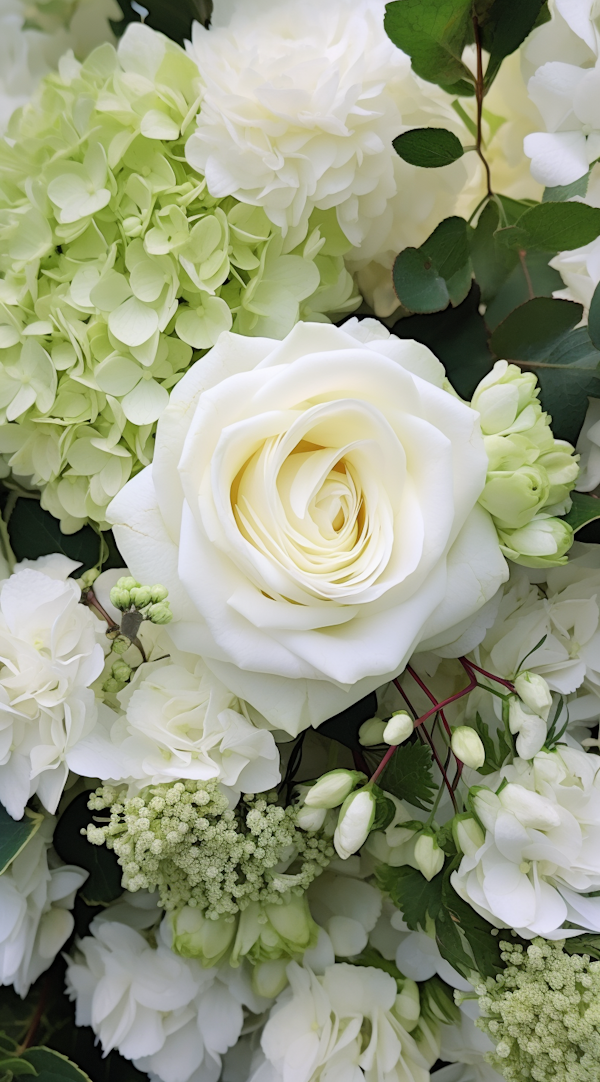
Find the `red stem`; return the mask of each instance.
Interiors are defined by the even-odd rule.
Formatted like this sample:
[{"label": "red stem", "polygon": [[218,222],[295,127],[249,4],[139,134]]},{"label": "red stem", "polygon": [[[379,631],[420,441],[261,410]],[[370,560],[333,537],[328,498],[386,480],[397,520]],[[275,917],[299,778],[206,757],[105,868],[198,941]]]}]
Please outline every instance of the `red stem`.
[{"label": "red stem", "polygon": [[460,659],[464,666],[467,670],[475,670],[490,680],[506,687],[513,693],[515,691],[513,683],[488,672],[471,661],[465,658]]},{"label": "red stem", "polygon": [[[437,705],[437,701],[433,693],[429,690],[413,668],[409,665],[407,665],[406,670],[412,677],[431,702]],[[451,729],[445,717],[443,710],[440,709],[439,712],[448,736],[451,737]]]}]

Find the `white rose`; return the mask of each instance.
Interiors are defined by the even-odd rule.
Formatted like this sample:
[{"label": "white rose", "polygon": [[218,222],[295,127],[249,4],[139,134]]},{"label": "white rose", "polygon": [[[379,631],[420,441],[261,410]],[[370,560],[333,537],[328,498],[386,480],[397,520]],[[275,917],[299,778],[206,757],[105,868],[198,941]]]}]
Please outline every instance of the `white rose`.
[{"label": "white rose", "polygon": [[442,389],[443,367],[424,345],[394,338],[377,322],[352,320],[343,327],[299,323],[282,343],[228,334],[182,378],[159,422],[154,463],[127,484],[109,507],[117,541],[132,573],[144,582],[161,581],[167,587],[176,622],[168,628],[179,649],[200,654],[225,685],[260,711],[271,723],[293,734],[338,712],[400,672],[418,643],[427,649],[452,640],[450,629],[476,612],[494,594],[508,573],[491,519],[477,503],[488,467],[477,413]]}]

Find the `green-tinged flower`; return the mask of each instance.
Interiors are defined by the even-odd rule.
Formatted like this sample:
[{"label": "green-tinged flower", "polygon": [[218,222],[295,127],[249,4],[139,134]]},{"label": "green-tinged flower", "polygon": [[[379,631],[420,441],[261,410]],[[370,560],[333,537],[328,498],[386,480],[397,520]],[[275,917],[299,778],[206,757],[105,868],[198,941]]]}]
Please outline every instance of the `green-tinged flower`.
[{"label": "green-tinged flower", "polygon": [[291,895],[279,900],[277,904],[261,904],[253,901],[240,915],[236,937],[231,956],[231,965],[238,965],[245,956],[254,964],[283,959],[301,958],[305,951],[316,946],[319,930],[310,913],[306,896]]},{"label": "green-tinged flower", "polygon": [[311,808],[332,809],[338,807],[345,801],[357,784],[366,780],[365,775],[357,771],[342,769],[336,769],[321,776],[314,785],[309,788],[305,796],[305,804]]},{"label": "green-tinged flower", "polygon": [[500,942],[505,969],[494,979],[490,978],[477,988],[482,1016],[476,1023],[494,1042],[496,1050],[485,1057],[510,1082],[533,1078],[537,1082],[597,1082],[600,1059],[600,962],[591,962],[589,956],[571,955],[564,952],[564,941],[549,942],[536,937],[525,952],[522,946],[507,942]]},{"label": "green-tinged flower", "polygon": [[[250,906],[258,902],[279,936],[285,937],[270,907],[283,907],[304,891],[335,855],[330,843],[321,832],[305,832],[297,828],[295,808],[278,805],[276,793],[244,798],[233,811],[215,780],[200,782],[190,780],[148,787],[135,797],[127,798],[126,790],[105,786],[93,793],[88,804],[92,811],[108,808],[111,816],[107,826],[89,825],[86,833],[90,842],[114,849],[123,871],[123,887],[133,892],[140,889],[159,890],[159,905],[173,912],[176,941],[186,953],[206,957],[216,949],[208,927],[201,922],[195,924],[187,909],[198,910],[207,921],[218,921],[242,913]],[[220,944],[222,935],[215,932]]]},{"label": "green-tinged flower", "polygon": [[172,948],[175,952],[183,956],[197,958],[206,969],[217,965],[229,950],[236,935],[237,921],[233,916],[222,916],[217,919],[208,919],[200,908],[187,905],[169,915],[173,934]]},{"label": "green-tinged flower", "polygon": [[546,566],[561,563],[572,542],[572,534],[564,523],[539,528],[542,521],[558,522],[550,516],[565,514],[571,507],[570,494],[579,473],[578,457],[570,444],[554,438],[550,425],[551,418],[542,412],[536,376],[504,361],[498,361],[492,370],[478,385],[471,404],[479,413],[489,465],[486,481],[479,502],[493,517],[504,553],[509,559],[526,566]]},{"label": "green-tinged flower", "polygon": [[439,847],[436,837],[432,832],[424,830],[420,834],[415,844],[414,853],[415,862],[419,870],[425,878],[429,881],[443,868],[445,857],[443,850]]},{"label": "green-tinged flower", "polygon": [[172,389],[195,358],[213,346],[223,330],[282,339],[300,317],[326,320],[328,311],[349,312],[360,302],[337,248],[335,212],[316,212],[305,243],[292,251],[261,208],[209,196],[204,179],[185,160],[185,145],[200,106],[197,66],[178,45],[142,24],[129,25],[116,50],[107,43],[95,49],[81,65],[69,53],[61,60],[59,72],[48,76],[31,102],[12,117],[7,140],[0,142],[0,447],[13,472],[43,490],[42,503],[72,533],[89,519],[106,528],[106,507],[128,479],[152,460],[155,426]]}]

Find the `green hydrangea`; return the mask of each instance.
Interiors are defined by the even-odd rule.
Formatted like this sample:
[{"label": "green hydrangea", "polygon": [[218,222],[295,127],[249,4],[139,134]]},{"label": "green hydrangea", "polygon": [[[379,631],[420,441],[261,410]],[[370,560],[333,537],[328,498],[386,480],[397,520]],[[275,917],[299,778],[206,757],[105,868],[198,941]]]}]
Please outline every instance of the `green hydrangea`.
[{"label": "green hydrangea", "polygon": [[477,988],[482,1016],[476,1024],[496,1043],[496,1052],[488,1054],[489,1062],[510,1082],[524,1082],[527,1078],[540,1082],[598,1082],[600,1067],[600,961],[591,962],[589,956],[571,955],[564,952],[564,941],[549,942],[537,937],[525,951],[520,945],[501,942],[502,958],[507,964],[502,973]]},{"label": "green hydrangea", "polygon": [[[126,790],[104,786],[95,791],[88,804],[91,810],[110,809],[110,820],[106,826],[89,825],[85,832],[91,844],[104,844],[115,851],[123,871],[122,886],[129,891],[144,889],[159,891],[159,903],[165,910],[177,910],[184,906],[198,907],[208,919],[216,920],[225,915],[235,915],[255,902],[263,906],[280,905],[293,894],[303,894],[335,854],[329,840],[321,832],[305,832],[297,828],[295,808],[279,806],[276,793],[243,798],[234,811],[214,780],[205,782],[189,780],[149,787],[133,798],[126,798]],[[279,866],[284,861],[285,872]]]},{"label": "green hydrangea", "polygon": [[156,422],[172,389],[189,365],[229,329],[245,335],[284,337],[299,318],[326,319],[325,311],[350,312],[359,301],[342,259],[343,248],[334,212],[320,212],[303,247],[290,252],[262,209],[210,197],[204,179],[186,163],[184,149],[200,105],[197,67],[175,43],[142,24],[131,24],[116,49],[107,43],[94,50],[82,65],[67,53],[57,73],[46,77],[33,101],[13,116],[7,139],[0,141],[0,452],[7,456],[13,473],[43,490],[42,503],[72,533],[88,519],[106,528],[106,506],[131,475],[151,461]]}]

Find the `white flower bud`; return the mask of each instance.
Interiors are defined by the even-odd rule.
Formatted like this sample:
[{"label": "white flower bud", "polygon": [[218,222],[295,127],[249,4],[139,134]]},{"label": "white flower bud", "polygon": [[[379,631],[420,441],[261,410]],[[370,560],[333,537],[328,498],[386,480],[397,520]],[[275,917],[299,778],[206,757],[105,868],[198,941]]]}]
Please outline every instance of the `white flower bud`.
[{"label": "white flower bud", "polygon": [[385,728],[383,736],[386,743],[392,746],[396,746],[406,741],[412,734],[414,730],[414,721],[406,711],[397,711],[392,715]]},{"label": "white flower bud", "polygon": [[274,999],[285,988],[288,982],[286,970],[289,963],[289,957],[278,960],[270,960],[255,965],[252,970],[252,987],[256,994],[268,999]]},{"label": "white flower bud", "polygon": [[429,881],[441,870],[444,864],[445,858],[444,852],[440,849],[434,836],[428,833],[423,832],[416,841],[414,852],[414,857],[418,868],[426,879]]},{"label": "white flower bud", "polygon": [[518,674],[514,682],[515,691],[528,708],[545,719],[546,719],[552,704],[552,696],[547,682],[542,676],[534,672],[525,671]]},{"label": "white flower bud", "polygon": [[476,819],[468,815],[456,815],[452,824],[452,831],[455,843],[458,850],[468,857],[473,857],[480,847],[484,844],[485,836],[481,828]]},{"label": "white flower bud", "polygon": [[358,733],[359,743],[365,747],[370,747],[378,745],[384,742],[384,732],[386,725],[384,721],[378,718],[373,717],[364,722],[360,727]]},{"label": "white flower bud", "polygon": [[375,818],[376,808],[376,800],[371,790],[363,789],[348,796],[340,810],[338,821],[334,836],[334,846],[339,856],[343,859],[347,859],[359,850],[366,840]]},{"label": "white flower bud", "polygon": [[339,807],[360,781],[364,780],[365,776],[359,772],[341,769],[336,769],[325,774],[310,788],[305,798],[305,802],[309,807],[326,809]]},{"label": "white flower bud", "polygon": [[458,726],[452,731],[451,745],[454,755],[468,767],[477,769],[485,763],[485,750],[481,739],[474,729],[468,726]]},{"label": "white flower bud", "polygon": [[516,745],[517,754],[523,759],[532,759],[542,748],[546,740],[547,732],[547,723],[537,712],[532,713],[527,710],[516,696],[512,696],[509,705],[509,726],[511,733],[518,734]]},{"label": "white flower bud", "polygon": [[313,808],[303,805],[298,809],[296,820],[299,828],[306,831],[316,831],[321,829],[325,820],[327,813],[327,809],[323,808]]}]

